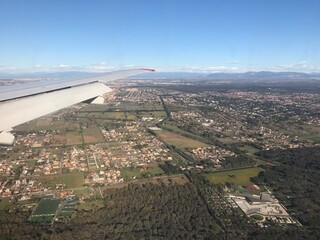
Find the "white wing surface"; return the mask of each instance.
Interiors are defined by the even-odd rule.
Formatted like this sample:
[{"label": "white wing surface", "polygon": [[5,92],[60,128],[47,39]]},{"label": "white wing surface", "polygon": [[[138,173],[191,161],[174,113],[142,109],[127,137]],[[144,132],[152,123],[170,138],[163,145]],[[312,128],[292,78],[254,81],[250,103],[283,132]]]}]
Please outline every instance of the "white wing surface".
[{"label": "white wing surface", "polygon": [[111,91],[112,91],[109,87],[105,85],[106,82],[116,80],[148,71],[155,71],[151,69],[133,69],[131,70],[123,70],[111,72],[97,76],[67,81],[59,81],[51,82],[47,81],[39,82],[35,84],[6,87],[0,89],[0,144],[10,145],[13,144],[14,138],[12,134],[8,133],[12,128],[23,123],[37,118],[64,108],[80,102],[95,98]]}]

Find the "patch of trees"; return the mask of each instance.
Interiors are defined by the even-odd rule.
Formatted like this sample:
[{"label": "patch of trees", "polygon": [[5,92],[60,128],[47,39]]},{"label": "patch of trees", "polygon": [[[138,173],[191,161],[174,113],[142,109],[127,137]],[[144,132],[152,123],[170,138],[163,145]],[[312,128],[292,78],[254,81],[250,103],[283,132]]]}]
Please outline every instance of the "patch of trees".
[{"label": "patch of trees", "polygon": [[19,209],[15,209],[10,211],[0,211],[0,240],[23,239],[29,240],[35,239],[39,239],[43,236],[50,232],[49,226],[41,224],[33,224],[27,221],[28,218],[31,212],[29,211],[22,211]]},{"label": "patch of trees", "polygon": [[286,239],[319,239],[319,233],[303,227],[299,227],[294,225],[290,226],[283,226],[271,223],[267,228],[260,228],[256,223],[246,216],[241,214],[234,208],[228,204],[224,196],[223,185],[214,185],[208,182],[208,180],[195,172],[191,172],[186,175],[197,187],[200,196],[207,202],[207,206],[210,210],[209,211],[217,222],[221,229],[219,236],[223,236],[223,239],[277,239],[281,240]]},{"label": "patch of trees", "polygon": [[277,197],[288,209],[291,214],[297,217],[302,224],[310,228],[316,228],[319,233],[320,211],[320,187],[320,147],[310,147],[308,148],[302,148],[282,150],[264,151],[258,152],[257,155],[268,161],[277,163],[278,165],[268,168],[263,174],[261,173],[255,181],[264,183],[268,186],[271,186]]},{"label": "patch of trees", "polygon": [[181,173],[181,171],[179,167],[180,166],[173,165],[170,161],[166,161],[162,164],[158,166],[161,168],[167,175],[168,173],[168,175]]},{"label": "patch of trees", "polygon": [[235,156],[231,156],[227,157],[221,162],[222,166],[223,167],[227,169],[230,168],[239,168],[244,167],[255,166],[256,165],[256,161],[255,161],[250,157],[246,155],[242,154],[242,155]]}]

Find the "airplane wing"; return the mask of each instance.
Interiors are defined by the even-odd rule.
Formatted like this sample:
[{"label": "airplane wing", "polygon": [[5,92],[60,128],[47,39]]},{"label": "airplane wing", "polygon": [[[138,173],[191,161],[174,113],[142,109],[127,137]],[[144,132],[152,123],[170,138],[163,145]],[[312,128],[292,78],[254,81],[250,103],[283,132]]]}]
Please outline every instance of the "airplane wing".
[{"label": "airplane wing", "polygon": [[121,70],[107,73],[92,77],[76,79],[76,80],[50,82],[46,81],[40,82],[33,84],[20,85],[7,87],[0,89],[0,145],[12,145],[14,141],[14,136],[10,132],[13,127],[61,109],[87,100],[96,98],[104,94],[113,91],[104,83],[149,71],[155,71],[152,69],[131,69],[129,70]]}]

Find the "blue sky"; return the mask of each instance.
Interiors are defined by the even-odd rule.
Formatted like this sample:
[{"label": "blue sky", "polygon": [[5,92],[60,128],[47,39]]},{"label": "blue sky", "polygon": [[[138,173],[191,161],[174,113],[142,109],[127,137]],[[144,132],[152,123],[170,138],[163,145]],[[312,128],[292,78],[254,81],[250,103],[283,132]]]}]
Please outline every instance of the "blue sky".
[{"label": "blue sky", "polygon": [[49,1],[37,0],[0,0],[0,71],[50,71],[73,70],[102,71],[125,67],[153,67],[163,71],[207,71],[238,72],[257,70],[320,72],[320,0],[314,0],[175,0],[106,0],[102,1],[76,0],[55,0]]}]

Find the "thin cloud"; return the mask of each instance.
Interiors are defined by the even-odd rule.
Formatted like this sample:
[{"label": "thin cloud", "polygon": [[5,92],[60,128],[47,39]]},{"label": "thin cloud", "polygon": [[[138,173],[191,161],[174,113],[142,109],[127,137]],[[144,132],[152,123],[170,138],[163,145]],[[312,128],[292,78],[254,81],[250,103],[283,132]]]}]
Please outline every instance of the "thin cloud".
[{"label": "thin cloud", "polygon": [[236,65],[242,63],[239,61],[232,61],[227,64],[231,65]]},{"label": "thin cloud", "polygon": [[188,66],[170,67],[161,69],[161,71],[169,71],[174,72],[178,71],[189,72],[203,72],[207,73],[214,72],[236,72],[241,70],[237,67],[233,67],[229,66],[218,65],[220,66],[209,66],[205,67],[199,66]]},{"label": "thin cloud", "polygon": [[106,62],[99,62],[101,63],[96,63],[92,64],[87,67],[84,67],[89,71],[101,72],[108,71],[110,69],[112,69],[111,65],[110,67]]},{"label": "thin cloud", "polygon": [[[222,72],[229,73],[238,73],[252,71],[272,71],[276,72],[285,71],[310,72],[320,72],[320,66],[311,65],[306,62],[308,61],[300,61],[295,63],[279,65],[275,66],[267,66],[256,65],[252,63],[243,64],[238,61],[234,61],[220,65],[204,66],[193,65],[181,66],[150,66],[161,72],[198,72],[209,73]],[[5,64],[0,64],[0,73],[24,73],[47,72],[65,72],[69,71],[98,72],[105,72],[122,69],[145,67],[146,66],[128,65],[121,65],[113,66],[108,64],[108,63],[104,61],[102,62],[94,63],[86,65],[78,66],[66,64],[62,63],[57,65],[49,66],[38,64],[31,67],[21,68],[12,67]]]},{"label": "thin cloud", "polygon": [[283,65],[279,65],[275,68],[276,70],[291,71],[298,71],[313,72],[320,71],[320,66],[316,66],[308,64],[307,61],[300,61],[300,62],[289,64]]}]

